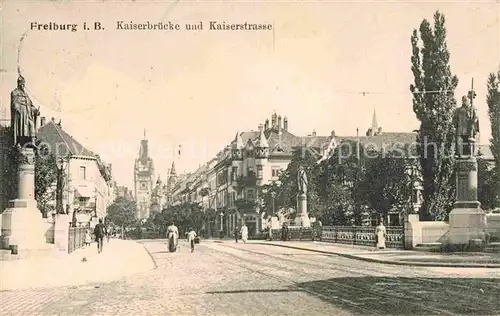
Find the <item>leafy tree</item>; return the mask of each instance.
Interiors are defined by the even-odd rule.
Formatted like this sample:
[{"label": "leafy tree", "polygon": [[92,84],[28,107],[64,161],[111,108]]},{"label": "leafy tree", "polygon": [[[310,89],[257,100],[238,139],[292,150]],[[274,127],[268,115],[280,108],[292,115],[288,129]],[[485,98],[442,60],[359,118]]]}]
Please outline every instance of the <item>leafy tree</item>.
[{"label": "leafy tree", "polygon": [[493,192],[491,192],[494,197],[493,205],[496,207],[500,207],[500,70],[497,75],[491,73],[487,82],[487,97],[488,113],[491,125],[491,132],[492,136],[490,140],[490,146],[494,159],[495,168],[492,174],[495,180],[491,185],[493,185]]},{"label": "leafy tree", "polygon": [[322,201],[324,208],[323,220],[336,225],[345,225],[353,223],[360,224],[361,220],[362,205],[360,197],[360,180],[363,172],[363,168],[366,159],[365,150],[363,146],[353,141],[345,141],[339,144],[331,156],[320,167],[321,170],[319,180],[321,196],[323,197]]},{"label": "leafy tree", "polygon": [[56,158],[52,153],[48,153],[45,148],[41,148],[37,152],[35,160],[35,195],[38,207],[45,218],[49,212],[53,211],[54,207],[54,203],[50,204],[56,199],[56,193],[57,171]]},{"label": "leafy tree", "polygon": [[498,185],[494,169],[490,167],[489,162],[481,157],[479,157],[478,161],[478,199],[481,204],[481,207],[486,210],[494,209],[497,205],[497,195]]},{"label": "leafy tree", "polygon": [[122,227],[122,229],[128,228],[137,223],[137,206],[135,201],[125,197],[119,197],[107,208],[107,220],[108,220],[118,226]]},{"label": "leafy tree", "polygon": [[[38,208],[45,218],[49,212],[53,210],[54,205],[50,205],[55,199],[55,186],[57,178],[57,169],[55,156],[51,153],[47,151],[47,148],[42,147],[35,151],[35,200],[36,198]],[[7,158],[7,168],[4,170],[6,182],[7,182],[5,195],[12,199],[16,197],[18,186],[18,170],[21,158],[21,148],[12,146],[8,149]],[[8,135],[11,128],[9,128],[3,131]]]},{"label": "leafy tree", "polygon": [[297,176],[299,166],[304,166],[308,178],[307,199],[308,211],[310,216],[321,217],[322,207],[318,190],[318,181],[320,174],[320,170],[317,166],[318,157],[313,153],[302,148],[296,148],[293,152],[292,158],[286,170],[283,171],[280,176],[280,181],[282,184],[280,187],[280,198],[283,197],[275,204],[276,210],[282,207],[297,209],[297,199],[298,191]]},{"label": "leafy tree", "polygon": [[454,91],[458,83],[458,78],[452,74],[449,64],[450,56],[446,41],[445,16],[438,11],[434,15],[434,28],[425,18],[421,23],[418,31],[414,30],[411,37],[412,53],[411,59],[414,82],[410,87],[413,97],[413,110],[421,124],[418,135],[420,161],[423,180],[423,196],[424,200],[420,213],[422,220],[440,220],[446,217],[447,213],[451,210],[454,199],[454,183],[453,179],[454,161],[453,153],[454,139],[454,131],[452,123],[453,112],[456,107],[456,101],[454,95]]},{"label": "leafy tree", "polygon": [[368,206],[378,214],[385,218],[391,209],[405,207],[410,199],[411,195],[411,179],[410,175],[407,171],[407,162],[402,157],[398,157],[395,153],[391,152],[384,155],[380,152],[370,156],[374,157],[367,160],[365,172],[361,184],[361,197]]}]

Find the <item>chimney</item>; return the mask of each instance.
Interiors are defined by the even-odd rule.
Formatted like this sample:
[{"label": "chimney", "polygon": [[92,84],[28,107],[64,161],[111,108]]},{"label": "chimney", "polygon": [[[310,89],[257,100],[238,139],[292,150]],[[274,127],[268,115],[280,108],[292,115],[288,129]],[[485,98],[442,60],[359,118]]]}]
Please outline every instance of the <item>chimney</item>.
[{"label": "chimney", "polygon": [[264,127],[264,130],[267,131],[269,130],[269,119],[266,119]]},{"label": "chimney", "polygon": [[331,133],[330,137],[331,135],[331,137],[335,137],[336,135],[334,130],[332,130]]},{"label": "chimney", "polygon": [[373,136],[372,133],[373,135],[372,131],[372,130],[373,129],[369,128],[366,133],[366,136]]},{"label": "chimney", "polygon": [[46,117],[41,117],[40,126],[44,126],[46,122]]},{"label": "chimney", "polygon": [[378,135],[381,135],[382,133],[382,127],[378,127]]},{"label": "chimney", "polygon": [[287,117],[284,117],[283,124],[283,129],[286,131],[288,131],[288,121]]},{"label": "chimney", "polygon": [[313,129],[312,136],[316,136],[316,131],[314,130]]},{"label": "chimney", "polygon": [[263,126],[264,125],[260,124],[258,126],[258,131],[261,132],[262,132],[263,128]]}]

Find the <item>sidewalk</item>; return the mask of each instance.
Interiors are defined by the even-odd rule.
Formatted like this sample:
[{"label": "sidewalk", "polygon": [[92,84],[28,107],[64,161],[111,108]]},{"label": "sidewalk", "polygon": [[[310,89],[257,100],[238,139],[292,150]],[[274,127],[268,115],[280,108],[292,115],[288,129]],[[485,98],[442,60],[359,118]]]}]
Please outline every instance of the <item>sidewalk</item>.
[{"label": "sidewalk", "polygon": [[254,241],[250,243],[298,249],[327,254],[333,254],[353,259],[388,264],[413,266],[436,267],[478,268],[500,268],[500,254],[490,253],[439,253],[416,251],[392,249],[377,250],[376,248],[359,246],[307,241],[289,241],[285,242],[279,241]]},{"label": "sidewalk", "polygon": [[[22,289],[64,286],[75,286],[100,282],[109,282],[130,275],[151,270],[155,267],[152,259],[142,245],[133,241],[116,239],[111,239],[109,243],[104,242],[103,252],[98,255],[96,243],[92,243],[90,247],[76,250],[70,254],[59,254],[53,257],[37,258],[0,262],[0,291]],[[81,259],[87,258],[85,262]]]}]

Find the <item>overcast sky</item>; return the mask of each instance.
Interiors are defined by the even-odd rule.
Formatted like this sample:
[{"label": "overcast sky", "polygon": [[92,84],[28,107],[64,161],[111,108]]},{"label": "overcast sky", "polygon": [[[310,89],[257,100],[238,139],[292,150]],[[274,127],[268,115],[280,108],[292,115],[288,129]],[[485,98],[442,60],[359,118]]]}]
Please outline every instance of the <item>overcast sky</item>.
[{"label": "overcast sky", "polygon": [[[254,129],[274,112],[288,117],[290,131],[298,135],[308,134],[314,129],[321,135],[329,135],[333,129],[337,135],[355,135],[357,126],[363,134],[371,123],[372,113],[376,108],[379,124],[386,131],[410,131],[419,127],[413,111],[409,87],[413,79],[410,69],[410,35],[424,17],[430,19],[437,9],[446,15],[452,72],[459,76],[457,99],[469,89],[473,76],[477,93],[476,105],[481,123],[481,141],[486,142],[491,134],[485,99],[485,85],[488,73],[498,70],[500,59],[499,3],[494,1],[455,2],[391,1],[356,2],[270,1],[138,1],[97,1],[89,3],[78,1],[4,1],[2,12],[2,60],[0,112],[9,108],[9,93],[16,86],[17,50],[22,33],[27,32],[21,49],[20,64],[28,89],[46,117],[62,118],[63,128],[90,149],[95,151],[112,164],[115,180],[133,189],[133,166],[145,128],[157,170],[164,181],[178,144],[182,142],[182,156],[176,162],[179,171],[190,171],[211,158],[240,131]],[[212,20],[240,23],[244,22],[274,24],[274,31],[246,32],[211,31],[131,31],[115,30],[118,21],[192,23]],[[29,30],[31,22],[78,23],[80,29],[76,32]],[[83,31],[81,23],[100,21],[106,30]],[[359,92],[373,92],[364,96]]]}]

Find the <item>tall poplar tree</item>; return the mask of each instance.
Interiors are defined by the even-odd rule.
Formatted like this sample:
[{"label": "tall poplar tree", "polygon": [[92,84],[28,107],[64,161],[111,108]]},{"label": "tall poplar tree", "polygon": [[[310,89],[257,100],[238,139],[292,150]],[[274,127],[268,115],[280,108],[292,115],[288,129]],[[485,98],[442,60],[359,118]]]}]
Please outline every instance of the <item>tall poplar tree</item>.
[{"label": "tall poplar tree", "polygon": [[494,189],[495,195],[493,203],[495,207],[500,207],[500,70],[497,74],[491,73],[487,82],[487,97],[488,113],[491,125],[491,133],[490,146],[494,159],[495,168],[494,169],[494,176],[497,181],[492,181],[495,187]]},{"label": "tall poplar tree", "polygon": [[420,127],[418,135],[418,150],[420,154],[420,162],[423,179],[423,196],[424,200],[420,213],[422,220],[441,220],[446,218],[447,213],[451,210],[454,197],[454,182],[453,178],[454,160],[453,154],[454,138],[454,129],[452,123],[453,113],[456,107],[456,100],[454,94],[458,81],[457,77],[451,73],[449,62],[450,56],[446,41],[445,16],[438,11],[434,15],[434,25],[425,19],[421,23],[418,31],[414,30],[411,37],[412,53],[411,59],[414,82],[410,87],[413,97],[413,110],[420,122]]}]

